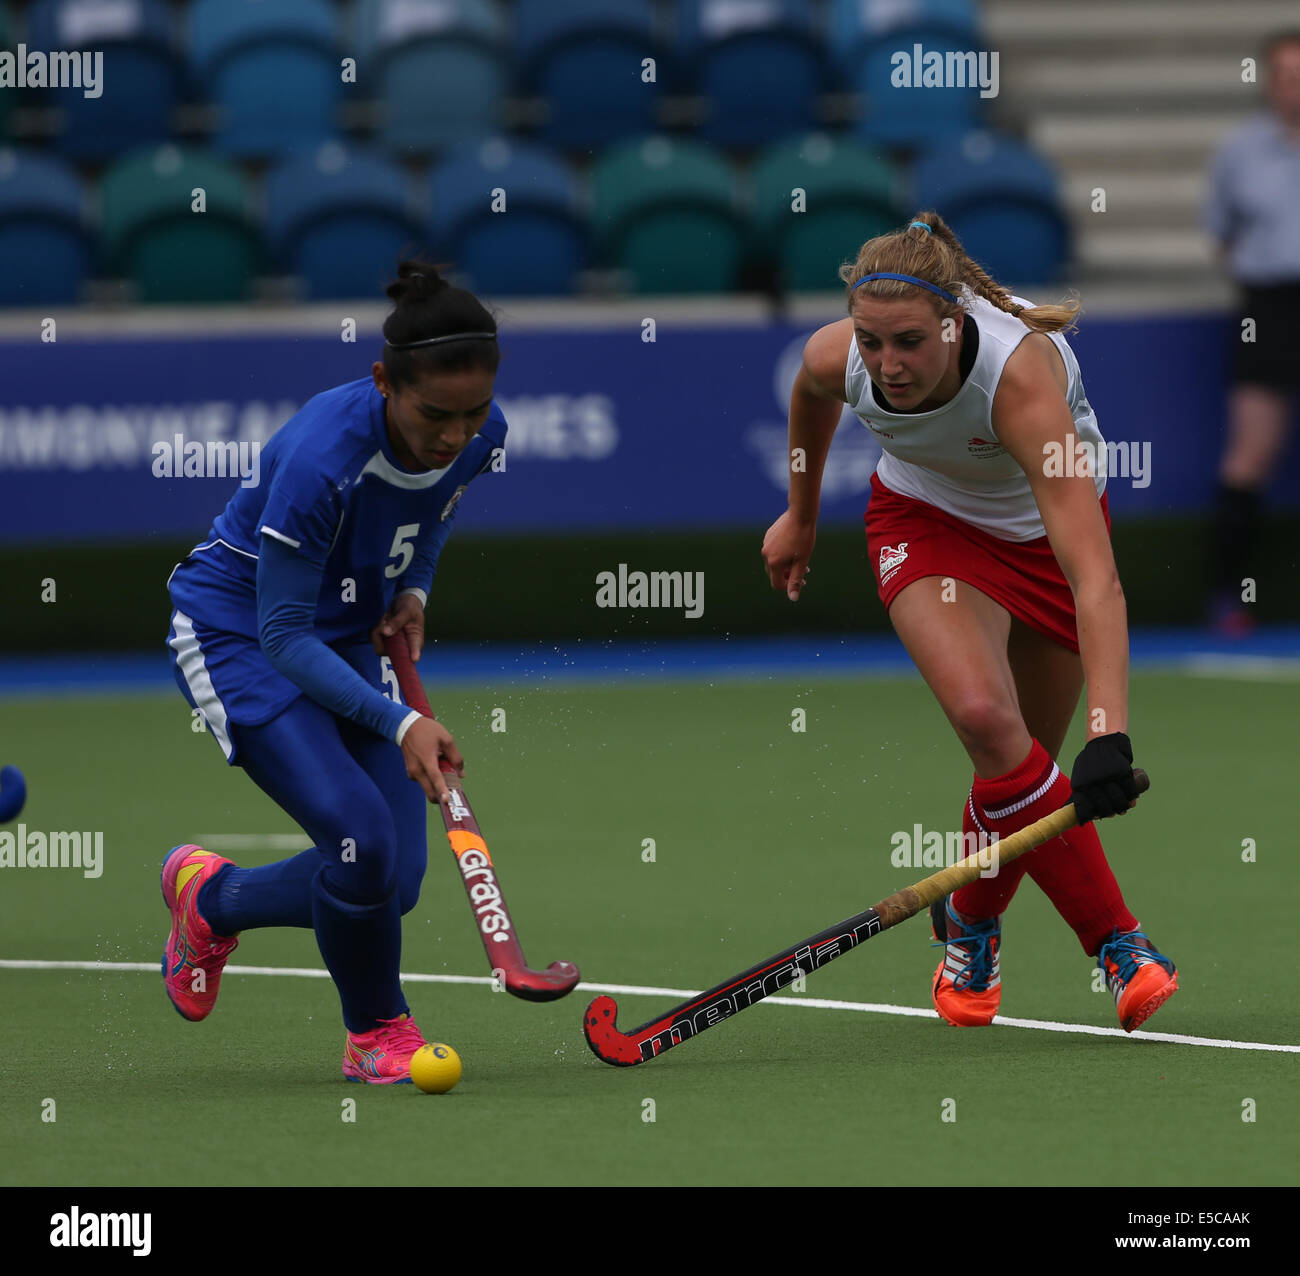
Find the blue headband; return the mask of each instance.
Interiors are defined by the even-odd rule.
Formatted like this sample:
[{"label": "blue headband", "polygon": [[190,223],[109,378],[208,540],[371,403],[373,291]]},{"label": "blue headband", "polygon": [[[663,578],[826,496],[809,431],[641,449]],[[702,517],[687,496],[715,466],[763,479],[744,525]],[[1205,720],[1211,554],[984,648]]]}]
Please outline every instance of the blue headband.
[{"label": "blue headband", "polygon": [[908,275],[886,272],[876,272],[863,277],[853,284],[851,291],[867,282],[880,279],[887,279],[907,282],[927,290],[954,304],[958,304],[958,298],[949,292],[925,280]]}]

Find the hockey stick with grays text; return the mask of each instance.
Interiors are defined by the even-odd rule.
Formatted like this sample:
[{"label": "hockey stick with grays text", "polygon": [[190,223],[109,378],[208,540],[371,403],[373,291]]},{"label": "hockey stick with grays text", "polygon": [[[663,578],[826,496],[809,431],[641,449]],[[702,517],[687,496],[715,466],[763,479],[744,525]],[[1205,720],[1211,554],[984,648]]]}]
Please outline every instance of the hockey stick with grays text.
[{"label": "hockey stick with grays text", "polygon": [[[565,961],[552,962],[543,972],[528,968],[492,860],[456,772],[444,758],[440,768],[450,793],[450,801],[439,804],[451,848],[467,892],[487,957],[494,974],[499,970],[507,992],[529,1001],[551,1001],[568,994],[578,983],[581,975],[575,964]],[[434,715],[413,662],[405,635],[401,632],[386,638],[386,649],[406,705],[433,719]]]}]

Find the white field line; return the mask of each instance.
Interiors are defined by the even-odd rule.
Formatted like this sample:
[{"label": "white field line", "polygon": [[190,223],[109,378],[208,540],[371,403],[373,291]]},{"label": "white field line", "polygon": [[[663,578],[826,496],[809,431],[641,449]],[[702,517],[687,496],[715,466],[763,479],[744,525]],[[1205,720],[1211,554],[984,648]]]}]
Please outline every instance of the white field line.
[{"label": "white field line", "polygon": [[[1300,1045],[1252,1042],[1155,1032],[1126,1033],[1120,1028],[998,1016],[992,1025],[1064,1033],[1117,1037],[1136,1041],[1157,1042],[1217,1048],[1300,1054]],[[935,1019],[934,1009],[818,998],[773,996],[765,999],[764,1004]],[[0,970],[77,970],[81,971],[159,973],[159,963],[0,959]],[[580,991],[628,996],[659,996],[683,999],[699,995],[700,990],[692,990],[631,985],[589,983],[584,981],[575,986]],[[330,976],[325,969],[228,965],[223,974],[313,978],[326,979]],[[488,976],[446,975],[403,972],[400,977],[404,982],[473,985],[492,985],[493,979]]]},{"label": "white field line", "polygon": [[207,850],[218,852],[263,851],[299,851],[311,848],[311,840],[304,832],[276,834],[222,834],[202,835],[196,838],[196,844]]}]

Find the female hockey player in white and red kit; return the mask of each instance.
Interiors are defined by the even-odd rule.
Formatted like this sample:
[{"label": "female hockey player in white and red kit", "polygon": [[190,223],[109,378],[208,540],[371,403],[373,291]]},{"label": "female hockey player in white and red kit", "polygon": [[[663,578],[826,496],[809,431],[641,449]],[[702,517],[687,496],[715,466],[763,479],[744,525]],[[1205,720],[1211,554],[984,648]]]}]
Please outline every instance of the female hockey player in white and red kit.
[{"label": "female hockey player in white and red kit", "polygon": [[[1064,456],[1106,453],[1076,359],[1060,331],[1071,327],[1079,304],[1039,306],[1012,296],[972,261],[938,214],[926,211],[900,231],[870,239],[844,271],[850,317],[820,328],[808,341],[790,404],[790,448],[803,450],[805,465],[792,468],[788,509],[767,532],[762,551],[772,585],[797,600],[813,553],[822,471],[844,402],[850,404],[883,448],[865,518],[870,560],[891,622],[970,756],[975,774],[963,812],[963,831],[1005,836],[1074,800],[1081,825],[935,905],[931,920],[944,953],[931,986],[934,1005],[945,1021],[962,1027],[989,1024],[999,1009],[1001,917],[1026,872],[1041,888],[1104,972],[1125,1030],[1137,1028],[1178,988],[1174,963],[1155,950],[1126,905],[1091,821],[1125,812],[1137,796],[1127,718],[1128,643],[1125,604],[1110,545],[1104,466],[1059,465]],[[1055,763],[1085,684],[1087,689],[1087,739],[1068,780]]]}]

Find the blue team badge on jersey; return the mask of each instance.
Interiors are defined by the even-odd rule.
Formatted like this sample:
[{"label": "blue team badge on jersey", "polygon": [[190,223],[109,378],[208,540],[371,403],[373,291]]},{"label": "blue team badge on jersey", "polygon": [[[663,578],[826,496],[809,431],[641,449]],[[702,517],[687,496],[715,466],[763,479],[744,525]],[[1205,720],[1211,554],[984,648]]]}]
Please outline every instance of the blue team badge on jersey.
[{"label": "blue team badge on jersey", "polygon": [[466,490],[467,484],[460,484],[456,489],[444,507],[440,517],[440,521],[446,521],[463,495]]}]

